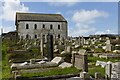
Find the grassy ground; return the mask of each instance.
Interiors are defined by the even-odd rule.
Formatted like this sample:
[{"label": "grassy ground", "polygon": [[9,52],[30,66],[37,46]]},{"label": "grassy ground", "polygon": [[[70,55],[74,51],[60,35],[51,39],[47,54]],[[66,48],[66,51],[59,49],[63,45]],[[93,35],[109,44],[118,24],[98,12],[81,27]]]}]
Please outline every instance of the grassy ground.
[{"label": "grassy ground", "polygon": [[59,75],[68,74],[72,74],[79,73],[81,71],[73,67],[70,68],[58,69],[49,70],[45,72],[35,73],[22,73],[21,75],[25,77],[39,77],[37,76],[42,77],[55,75]]},{"label": "grassy ground", "polygon": [[108,62],[106,61],[116,62],[120,61],[120,59],[118,58],[113,59],[113,58],[108,59],[96,57],[90,57],[89,55],[88,60],[90,62],[94,62],[94,64],[97,60],[102,61]]},{"label": "grassy ground", "polygon": [[2,51],[2,79],[8,78],[12,77],[10,76],[11,74],[10,73],[10,69],[7,57],[7,53],[6,50],[7,52],[7,47],[4,45],[3,44]]},{"label": "grassy ground", "polygon": [[105,69],[100,67],[101,66],[93,66],[93,67],[88,69],[88,73],[92,76],[94,77],[95,73],[95,72],[99,72],[103,78],[105,75]]},{"label": "grassy ground", "polygon": [[106,62],[111,61],[112,62],[116,62],[120,61],[119,59],[111,59],[113,58],[107,59],[96,57],[90,57],[89,55],[88,59],[89,63],[92,63],[92,65],[89,65],[89,69],[88,70],[90,75],[94,77],[95,73],[96,72],[100,72],[102,77],[106,76],[105,75],[105,68],[103,68],[100,66],[95,66],[97,60]]}]

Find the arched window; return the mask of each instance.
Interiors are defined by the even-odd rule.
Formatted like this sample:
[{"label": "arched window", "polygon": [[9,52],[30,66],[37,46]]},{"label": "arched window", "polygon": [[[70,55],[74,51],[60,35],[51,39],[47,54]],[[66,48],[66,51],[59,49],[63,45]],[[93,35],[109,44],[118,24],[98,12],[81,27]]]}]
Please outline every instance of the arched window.
[{"label": "arched window", "polygon": [[58,25],[58,29],[60,29],[60,25]]},{"label": "arched window", "polygon": [[29,25],[27,23],[26,25],[26,29],[29,29]]},{"label": "arched window", "polygon": [[27,33],[26,38],[27,39],[29,39],[29,35]]},{"label": "arched window", "polygon": [[36,38],[37,38],[37,35],[33,36]]},{"label": "arched window", "polygon": [[34,29],[37,29],[37,24],[35,24],[34,27]]},{"label": "arched window", "polygon": [[43,28],[45,28],[45,24],[43,24]]},{"label": "arched window", "polygon": [[51,23],[50,28],[51,29],[53,29],[53,25]]}]

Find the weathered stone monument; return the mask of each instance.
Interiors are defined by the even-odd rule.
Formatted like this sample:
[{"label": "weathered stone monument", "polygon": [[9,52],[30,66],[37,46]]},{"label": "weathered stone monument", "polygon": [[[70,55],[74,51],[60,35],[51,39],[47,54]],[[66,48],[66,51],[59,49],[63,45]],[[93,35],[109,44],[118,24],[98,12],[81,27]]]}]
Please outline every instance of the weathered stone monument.
[{"label": "weathered stone monument", "polygon": [[82,50],[84,49],[80,50],[79,51],[76,55],[76,53],[74,54],[72,54],[72,62],[73,66],[74,66],[79,69],[82,69],[83,72],[88,72],[88,67],[87,54],[86,50]]},{"label": "weathered stone monument", "polygon": [[106,43],[106,51],[111,51],[112,49],[112,45],[110,44],[110,40],[107,40]]},{"label": "weathered stone monument", "polygon": [[47,56],[47,57],[50,62],[53,58],[53,35],[49,34],[47,36],[47,53],[48,51]]},{"label": "weathered stone monument", "polygon": [[42,35],[41,34],[41,38],[40,42],[41,40],[40,44],[41,56],[43,57],[44,56],[44,52],[43,41]]},{"label": "weathered stone monument", "polygon": [[97,80],[101,79],[101,75],[100,72],[95,72],[95,79]]},{"label": "weathered stone monument", "polygon": [[90,78],[89,74],[86,72],[82,72],[81,71],[80,76],[81,79],[79,80],[89,80]]},{"label": "weathered stone monument", "polygon": [[71,54],[72,50],[71,46],[67,46],[66,51]]},{"label": "weathered stone monument", "polygon": [[117,63],[113,63],[112,65],[111,78],[111,79],[115,79],[120,80],[120,62],[115,62]]},{"label": "weathered stone monument", "polygon": [[111,78],[112,66],[112,62],[108,61],[110,62],[107,62],[107,64],[105,68],[105,73],[107,78],[110,79]]}]

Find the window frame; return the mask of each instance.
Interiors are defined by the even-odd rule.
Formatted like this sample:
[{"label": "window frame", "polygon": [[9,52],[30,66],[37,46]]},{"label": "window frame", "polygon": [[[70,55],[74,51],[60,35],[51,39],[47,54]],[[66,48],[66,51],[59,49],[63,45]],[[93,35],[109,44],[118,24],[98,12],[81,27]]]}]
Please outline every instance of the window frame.
[{"label": "window frame", "polygon": [[37,27],[37,24],[34,24],[34,28],[36,31]]},{"label": "window frame", "polygon": [[26,24],[26,29],[29,29],[29,24]]},{"label": "window frame", "polygon": [[37,39],[37,35],[35,33],[34,38]]},{"label": "window frame", "polygon": [[53,29],[53,25],[51,23],[50,27],[51,31]]},{"label": "window frame", "polygon": [[60,30],[60,24],[58,24],[58,30]]},{"label": "window frame", "polygon": [[45,29],[45,24],[44,25],[43,23],[42,28]]}]

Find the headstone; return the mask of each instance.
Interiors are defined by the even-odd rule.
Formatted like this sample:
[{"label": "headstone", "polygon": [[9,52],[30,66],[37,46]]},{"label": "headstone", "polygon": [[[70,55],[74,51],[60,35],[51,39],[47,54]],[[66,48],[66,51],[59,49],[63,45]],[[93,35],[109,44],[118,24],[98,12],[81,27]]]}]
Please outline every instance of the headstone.
[{"label": "headstone", "polygon": [[45,35],[45,41],[43,42],[47,43],[47,35]]},{"label": "headstone", "polygon": [[101,74],[99,72],[95,72],[95,79],[101,79]]},{"label": "headstone", "polygon": [[69,54],[70,52],[71,54],[72,50],[71,46],[67,46],[67,50],[66,50]]},{"label": "headstone", "polygon": [[59,51],[59,49],[55,49],[54,52],[54,54],[60,54]]},{"label": "headstone", "polygon": [[35,64],[35,59],[30,59],[30,64]]},{"label": "headstone", "polygon": [[47,62],[45,61],[36,62],[39,64],[43,64]]},{"label": "headstone", "polygon": [[66,52],[67,51],[62,51],[61,54],[65,54]]},{"label": "headstone", "polygon": [[54,48],[55,50],[58,49],[58,45],[55,45]]},{"label": "headstone", "polygon": [[79,50],[79,52],[78,53],[74,55],[73,53],[72,56],[72,60],[73,58],[72,63],[76,68],[81,69],[85,72],[88,72],[88,67],[87,54],[86,50]]},{"label": "headstone", "polygon": [[112,63],[112,70],[111,75],[111,79],[118,79],[119,80],[120,78],[120,62],[115,62],[117,63]]},{"label": "headstone", "polygon": [[15,80],[22,80],[22,76],[20,75],[15,75]]},{"label": "headstone", "polygon": [[61,57],[56,57],[50,62],[56,63],[58,65],[64,61],[65,60]]},{"label": "headstone", "polygon": [[106,51],[112,51],[112,45],[110,44],[106,44]]},{"label": "headstone", "polygon": [[79,45],[81,45],[81,37],[79,36],[78,42],[79,40]]},{"label": "headstone", "polygon": [[71,62],[74,68],[75,66],[75,53],[72,52],[72,57]]},{"label": "headstone", "polygon": [[60,64],[59,67],[63,68],[72,67],[72,64],[70,63],[64,62]]},{"label": "headstone", "polygon": [[110,40],[108,40],[107,39],[106,44],[110,44]]},{"label": "headstone", "polygon": [[43,58],[44,54],[44,50],[43,43],[43,39],[41,35],[41,41],[40,45],[41,55]]},{"label": "headstone", "polygon": [[80,78],[83,80],[89,80],[90,78],[89,74],[86,72],[80,72]]},{"label": "headstone", "polygon": [[88,72],[88,63],[87,58],[87,54],[86,50],[79,50],[79,52],[77,53],[81,54],[82,58],[83,67],[82,65],[83,68],[83,71],[86,72]]},{"label": "headstone", "polygon": [[109,61],[109,63],[108,61],[105,69],[105,72],[108,78],[110,79],[111,78],[112,66],[112,62]]},{"label": "headstone", "polygon": [[81,41],[81,45],[84,45],[84,37],[82,35]]},{"label": "headstone", "polygon": [[80,47],[80,45],[75,45],[75,47],[76,49]]}]

